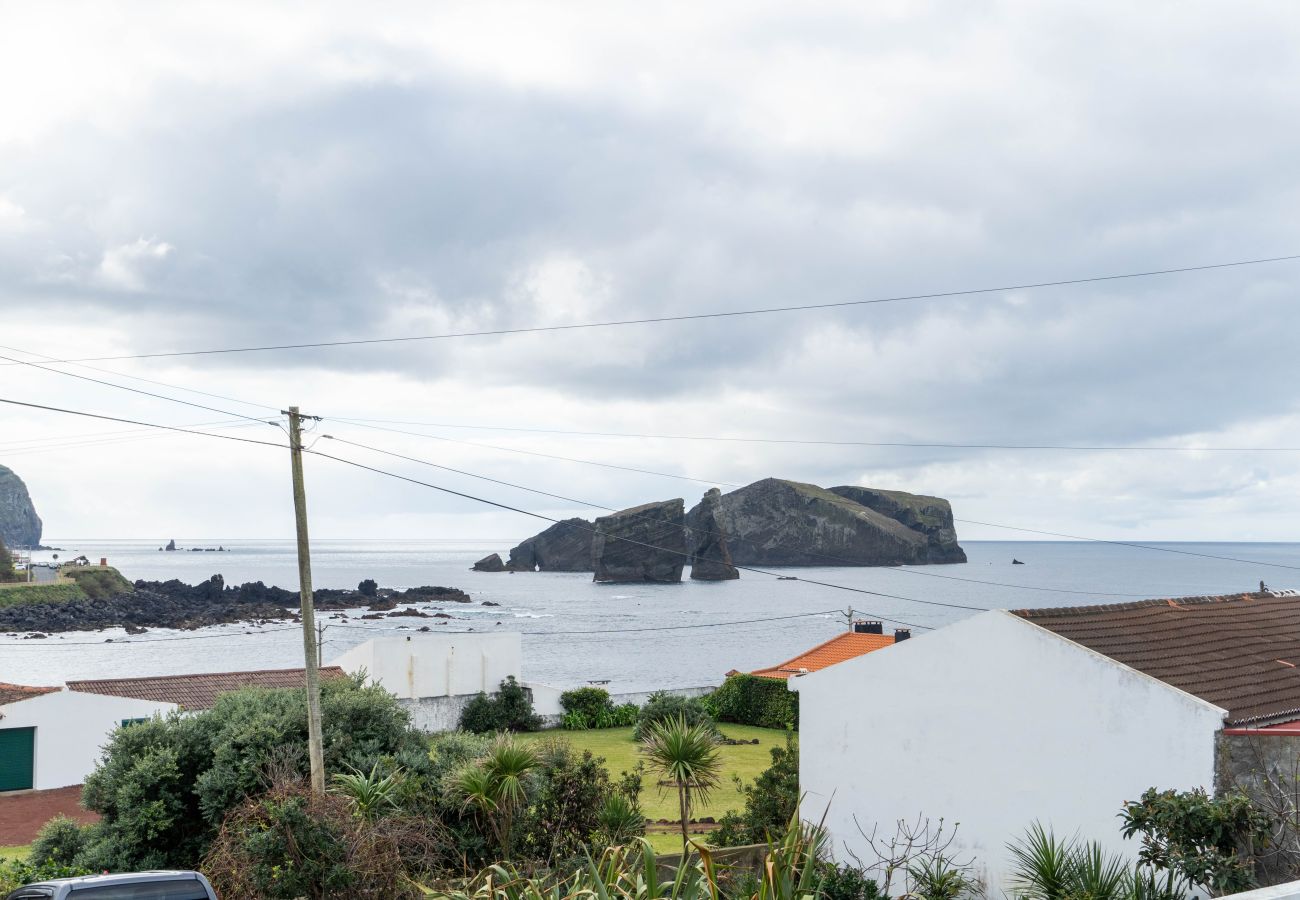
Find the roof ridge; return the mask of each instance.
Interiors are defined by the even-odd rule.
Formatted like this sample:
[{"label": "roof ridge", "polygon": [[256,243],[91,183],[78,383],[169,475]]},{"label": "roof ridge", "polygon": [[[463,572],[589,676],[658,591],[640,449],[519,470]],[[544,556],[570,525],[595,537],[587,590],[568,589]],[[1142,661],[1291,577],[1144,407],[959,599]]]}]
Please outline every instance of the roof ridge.
[{"label": "roof ridge", "polygon": [[1088,615],[1104,612],[1130,610],[1145,608],[1167,608],[1172,605],[1178,607],[1224,603],[1237,600],[1278,599],[1272,592],[1261,592],[1257,591],[1218,595],[1203,595],[1190,597],[1156,598],[1110,604],[1099,604],[1065,607],[1029,608],[1008,610],[1014,615],[1030,619],[1039,617]]},{"label": "roof ridge", "polygon": [[[234,670],[217,672],[185,673],[150,676],[130,676],[114,678],[90,679],[79,679],[66,682],[69,687],[76,685],[130,682],[135,683],[157,682],[182,679],[209,678],[244,675],[259,675],[275,673],[294,673],[305,672],[305,667],[289,667],[283,668],[248,670]],[[330,670],[343,671],[339,665],[319,667],[321,671]]]}]

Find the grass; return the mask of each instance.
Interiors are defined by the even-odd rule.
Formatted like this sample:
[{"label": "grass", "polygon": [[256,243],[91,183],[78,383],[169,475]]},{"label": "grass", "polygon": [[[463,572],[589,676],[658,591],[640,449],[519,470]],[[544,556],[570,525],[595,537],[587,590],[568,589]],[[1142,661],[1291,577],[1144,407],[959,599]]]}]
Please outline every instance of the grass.
[{"label": "grass", "polygon": [[110,566],[67,566],[60,572],[61,578],[66,578],[76,583],[86,595],[95,600],[104,599],[122,593],[134,592],[134,585],[123,576],[117,569]]},{"label": "grass", "polygon": [[[722,784],[711,796],[708,803],[696,804],[692,817],[719,817],[729,810],[743,809],[743,799],[734,786],[732,775],[738,775],[745,784],[751,782],[771,764],[770,749],[784,745],[785,731],[724,723],[719,726],[725,737],[740,740],[759,739],[759,745],[724,745],[719,748],[724,762]],[[631,771],[640,759],[639,748],[632,736],[633,727],[581,731],[553,730],[516,736],[523,741],[535,741],[549,739],[567,740],[577,751],[589,750],[595,755],[604,758],[607,770],[614,779],[623,771]],[[676,793],[671,788],[662,790],[655,784],[655,780],[647,774],[641,800],[644,811],[651,820],[667,819],[674,820],[677,815]],[[662,848],[670,852],[680,849],[680,836],[669,842]]]},{"label": "grass", "polygon": [[30,845],[22,846],[0,846],[0,860],[21,860],[26,859],[30,852]]},{"label": "grass", "polygon": [[0,585],[0,607],[39,603],[67,602],[87,599],[87,595],[71,580],[62,580],[52,583],[16,583]]}]

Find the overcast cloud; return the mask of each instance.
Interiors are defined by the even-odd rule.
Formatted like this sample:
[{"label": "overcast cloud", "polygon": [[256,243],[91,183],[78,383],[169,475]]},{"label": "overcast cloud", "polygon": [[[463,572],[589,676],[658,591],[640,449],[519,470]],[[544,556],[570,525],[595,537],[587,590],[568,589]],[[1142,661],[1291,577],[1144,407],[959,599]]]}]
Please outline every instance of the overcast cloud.
[{"label": "overcast cloud", "polygon": [[[1299,9],[1290,3],[1207,3],[447,4],[0,3],[0,344],[59,358],[436,333],[863,299],[1300,253]],[[266,404],[265,409],[184,393],[192,401],[256,416],[294,404],[326,416],[534,428],[867,441],[1300,447],[1299,262],[1146,279],[834,310],[615,329],[101,364],[105,369]],[[462,440],[656,470],[726,485],[776,475],[827,484],[862,483],[949,496],[960,518],[1125,539],[1295,540],[1300,454],[1016,451],[825,447],[599,438],[393,426]],[[287,461],[267,448],[181,437],[70,445],[117,425],[0,408],[0,460],[27,478],[51,536],[289,536]],[[313,521],[320,537],[521,537],[540,524],[318,461],[310,466]],[[676,495],[693,501],[707,486],[326,422],[320,431],[615,507]],[[1,396],[174,424],[230,419],[18,366],[0,367]],[[334,451],[550,515],[590,511],[332,444]],[[1013,538],[1015,533],[964,525],[962,537]],[[277,438],[268,425],[230,432]]]}]

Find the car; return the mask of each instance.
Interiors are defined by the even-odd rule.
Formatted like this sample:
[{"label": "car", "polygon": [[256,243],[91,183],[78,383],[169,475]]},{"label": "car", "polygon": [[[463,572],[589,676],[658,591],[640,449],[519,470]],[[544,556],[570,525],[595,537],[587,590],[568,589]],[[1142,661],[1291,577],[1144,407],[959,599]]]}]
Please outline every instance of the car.
[{"label": "car", "polygon": [[26,885],[8,894],[5,900],[217,900],[217,896],[206,878],[198,872],[176,870],[102,875],[55,879]]}]

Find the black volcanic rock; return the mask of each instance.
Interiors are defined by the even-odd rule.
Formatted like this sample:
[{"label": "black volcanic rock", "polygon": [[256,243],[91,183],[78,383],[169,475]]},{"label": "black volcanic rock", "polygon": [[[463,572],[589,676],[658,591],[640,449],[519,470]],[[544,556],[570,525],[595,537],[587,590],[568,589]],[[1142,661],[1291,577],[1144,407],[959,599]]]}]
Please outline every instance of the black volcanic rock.
[{"label": "black volcanic rock", "polygon": [[505,571],[506,567],[499,554],[493,553],[476,562],[472,567],[472,571],[493,572],[498,572]]},{"label": "black volcanic rock", "polygon": [[683,568],[687,558],[684,502],[680,499],[645,504],[595,519],[596,534],[592,546],[592,557],[595,570],[594,580],[598,582],[680,582]]},{"label": "black volcanic rock", "polygon": [[721,519],[721,494],[718,488],[711,488],[693,512],[691,535],[692,541],[691,580],[732,580],[740,577],[740,572],[733,566],[724,525]]},{"label": "black volcanic rock", "polygon": [[[795,566],[894,565],[965,560],[952,532],[950,542],[935,517],[913,509],[913,504],[902,500],[915,495],[897,494],[898,516],[914,512],[919,529],[838,492],[803,483],[769,478],[722,495],[720,503],[720,518],[733,562],[739,565]],[[694,528],[702,512],[703,503],[691,510],[690,521]],[[913,498],[945,504],[936,498]],[[928,508],[934,504],[919,502],[920,507]]]},{"label": "black volcanic rock", "polygon": [[42,522],[36,512],[26,486],[20,477],[7,467],[0,465],[0,541],[10,548],[39,547],[42,533]]},{"label": "black volcanic rock", "polygon": [[561,571],[576,572],[593,571],[593,529],[591,523],[581,518],[572,518],[555,524],[510,550],[508,566],[517,571]]},{"label": "black volcanic rock", "polygon": [[958,544],[952,509],[948,501],[937,497],[854,486],[831,487],[832,492],[881,513],[926,536],[927,546],[923,559],[917,562],[934,563],[963,563],[967,561],[966,553]]}]

